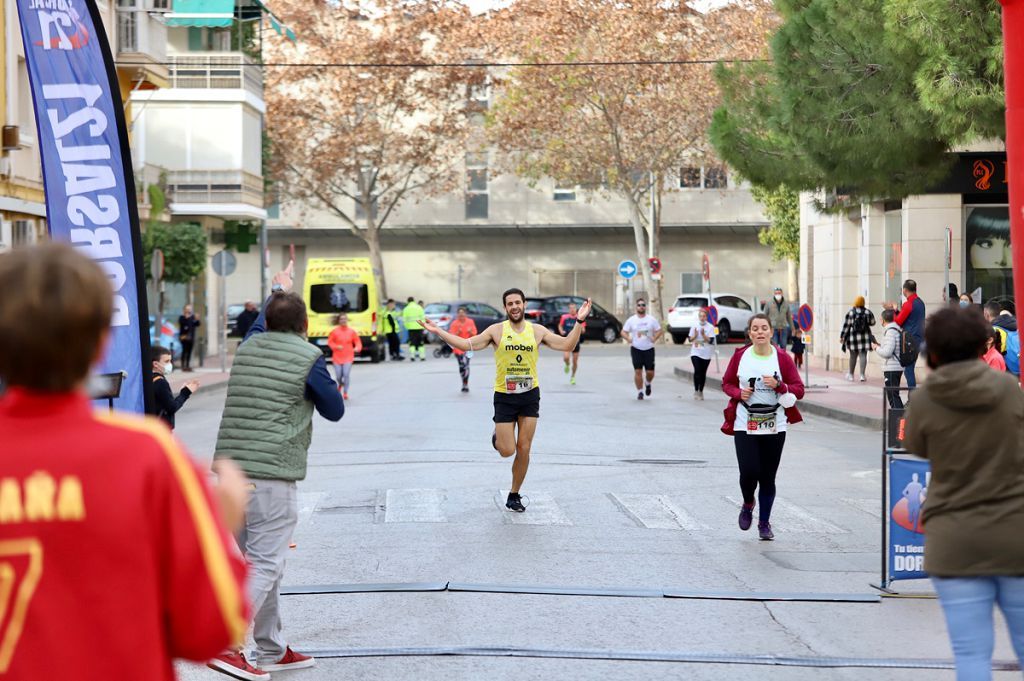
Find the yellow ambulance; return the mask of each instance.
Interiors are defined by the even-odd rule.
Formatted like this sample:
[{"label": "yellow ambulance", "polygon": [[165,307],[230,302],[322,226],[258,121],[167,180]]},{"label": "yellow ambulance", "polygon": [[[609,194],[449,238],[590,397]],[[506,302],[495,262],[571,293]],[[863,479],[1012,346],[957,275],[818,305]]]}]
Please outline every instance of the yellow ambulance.
[{"label": "yellow ambulance", "polygon": [[330,357],[327,338],[336,324],[335,319],[342,312],[347,313],[349,325],[360,335],[363,347],[360,357],[369,357],[374,364],[383,360],[385,351],[385,339],[378,335],[378,311],[381,307],[370,261],[366,258],[314,258],[307,261],[304,283],[304,297],[309,315],[308,341],[321,347],[326,355]]}]

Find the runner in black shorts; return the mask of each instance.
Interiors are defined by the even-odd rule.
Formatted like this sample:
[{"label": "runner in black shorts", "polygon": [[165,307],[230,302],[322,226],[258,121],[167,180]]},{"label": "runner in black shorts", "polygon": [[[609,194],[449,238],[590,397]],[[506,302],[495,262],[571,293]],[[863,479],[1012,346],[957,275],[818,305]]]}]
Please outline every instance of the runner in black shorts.
[{"label": "runner in black shorts", "polygon": [[645,396],[651,396],[651,384],[654,377],[655,354],[654,345],[664,333],[660,323],[651,316],[647,315],[647,308],[646,301],[641,298],[636,301],[636,313],[628,319],[623,327],[621,335],[631,343],[631,355],[634,372],[634,381],[637,391],[637,400],[643,400]]},{"label": "runner in black shorts", "polygon": [[[586,328],[586,324],[582,322],[583,330],[580,335],[579,340],[574,349],[565,352],[563,356],[565,373],[570,373],[570,353],[571,355],[571,371],[570,384],[575,385],[576,381],[576,375],[578,368],[579,355]],[[569,303],[568,308],[568,312],[562,315],[559,321],[558,330],[561,335],[567,336],[577,322],[577,307],[575,303]]]},{"label": "runner in black shorts", "polygon": [[[539,414],[540,391],[538,385],[537,360],[540,343],[563,353],[576,346],[582,329],[582,324],[577,324],[567,336],[558,336],[539,324],[525,322],[525,295],[520,289],[510,289],[503,294],[503,303],[508,317],[507,321],[491,325],[481,333],[470,338],[461,338],[441,329],[428,319],[421,320],[422,326],[453,347],[469,353],[494,344],[496,370],[492,446],[504,457],[515,456],[512,467],[512,484],[506,503],[508,509],[519,512],[525,511],[519,492],[529,467],[530,452]],[[591,305],[588,299],[579,313],[583,320],[589,312]]]}]

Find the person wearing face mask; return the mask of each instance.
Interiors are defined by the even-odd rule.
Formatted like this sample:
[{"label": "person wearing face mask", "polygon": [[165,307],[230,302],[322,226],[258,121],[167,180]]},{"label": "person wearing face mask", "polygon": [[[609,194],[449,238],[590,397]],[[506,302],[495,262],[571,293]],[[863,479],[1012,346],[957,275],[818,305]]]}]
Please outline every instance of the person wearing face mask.
[{"label": "person wearing face mask", "polygon": [[175,426],[175,415],[182,407],[191,395],[197,391],[200,385],[199,381],[194,379],[187,382],[182,388],[177,397],[174,396],[167,377],[173,372],[172,356],[170,350],[158,345],[153,345],[150,352],[152,364],[154,403],[156,408],[155,415],[161,419],[173,430]]},{"label": "person wearing face mask", "polygon": [[969,294],[964,293],[959,296],[959,301],[958,306],[961,308],[970,308],[973,304],[973,300]]},{"label": "person wearing face mask", "polygon": [[776,287],[772,298],[764,306],[762,311],[769,319],[772,329],[772,341],[777,347],[785,349],[787,345],[790,331],[793,325],[793,316],[788,304],[783,295],[782,287]]}]

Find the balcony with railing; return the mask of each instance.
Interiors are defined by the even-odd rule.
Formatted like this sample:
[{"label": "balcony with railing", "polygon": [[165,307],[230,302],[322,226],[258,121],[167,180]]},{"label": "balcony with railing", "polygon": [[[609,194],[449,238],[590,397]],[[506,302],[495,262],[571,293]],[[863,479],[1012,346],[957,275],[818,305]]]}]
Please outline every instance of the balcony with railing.
[{"label": "balcony with railing", "polygon": [[120,67],[125,68],[130,64],[152,70],[161,78],[167,78],[167,68],[164,64],[167,58],[167,28],[156,16],[162,8],[153,6],[153,0],[121,0],[118,4],[116,15],[117,54]]},{"label": "balcony with railing", "polygon": [[194,171],[170,171],[166,173],[168,201],[175,204],[244,204],[263,209],[263,177],[239,170]]},{"label": "balcony with railing", "polygon": [[262,98],[263,90],[262,69],[254,60],[242,54],[236,53],[194,53],[186,55],[172,55],[168,57],[171,84],[171,88],[212,89],[244,89]]}]

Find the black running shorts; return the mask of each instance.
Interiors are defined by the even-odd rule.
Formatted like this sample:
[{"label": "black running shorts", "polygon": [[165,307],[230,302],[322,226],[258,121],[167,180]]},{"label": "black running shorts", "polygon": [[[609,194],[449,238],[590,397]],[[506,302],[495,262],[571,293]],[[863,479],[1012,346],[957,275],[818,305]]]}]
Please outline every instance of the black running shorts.
[{"label": "black running shorts", "polygon": [[538,387],[524,393],[494,393],[494,413],[493,422],[498,423],[517,423],[519,417],[539,418],[539,411],[540,393]]},{"label": "black running shorts", "polygon": [[582,338],[580,340],[572,351],[572,353],[577,354],[580,352],[583,341]]},{"label": "black running shorts", "polygon": [[651,348],[647,350],[640,350],[631,346],[631,353],[632,363],[635,370],[645,369],[648,371],[653,371],[655,367],[655,349]]}]

